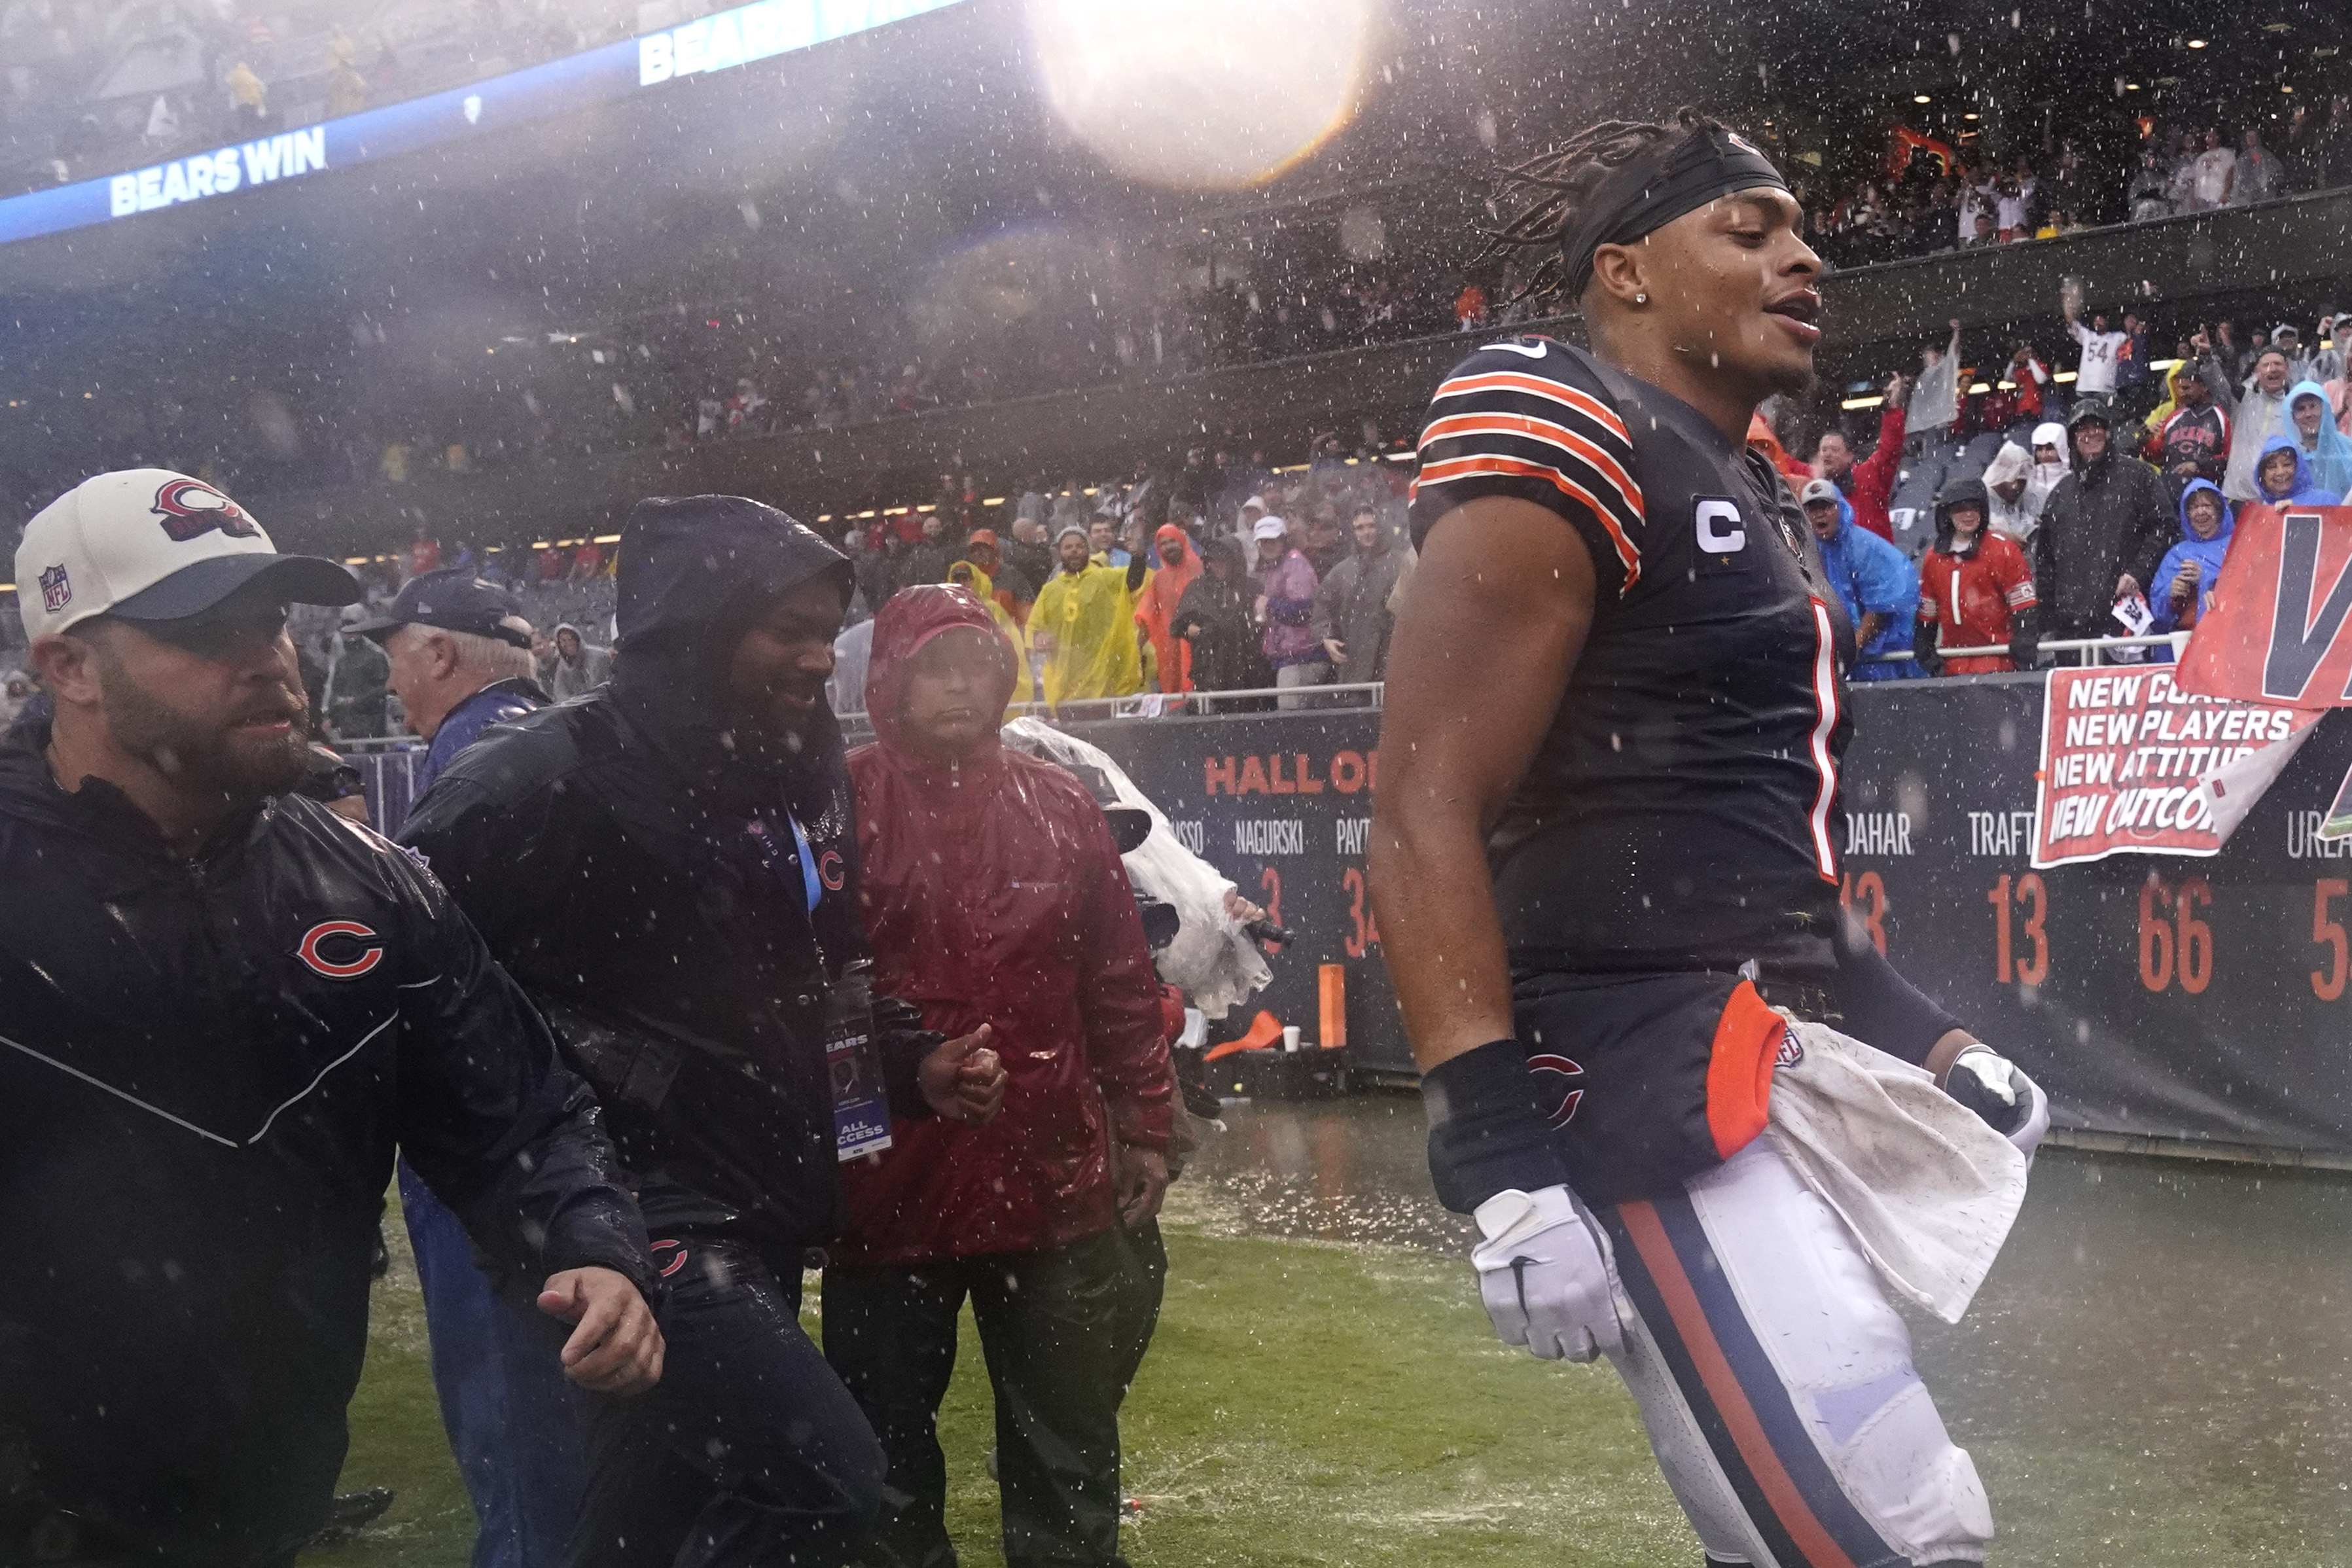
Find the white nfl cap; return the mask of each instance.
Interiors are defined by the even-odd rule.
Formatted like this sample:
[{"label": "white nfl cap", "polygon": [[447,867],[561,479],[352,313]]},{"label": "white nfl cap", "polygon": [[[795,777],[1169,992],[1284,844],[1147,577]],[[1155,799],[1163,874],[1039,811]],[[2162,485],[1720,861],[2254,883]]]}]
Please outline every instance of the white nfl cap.
[{"label": "white nfl cap", "polygon": [[1255,542],[1281,539],[1286,536],[1286,525],[1279,516],[1269,515],[1261,519],[1253,527],[1253,537]]},{"label": "white nfl cap", "polygon": [[140,468],[96,475],[52,502],[26,525],[15,561],[20,614],[28,638],[62,631],[101,612],[133,620],[177,620],[203,613],[266,576],[278,602],[338,605],[357,602],[362,590],[342,565],[321,558],[278,553],[257,521],[225,494],[198,479],[161,468]]}]

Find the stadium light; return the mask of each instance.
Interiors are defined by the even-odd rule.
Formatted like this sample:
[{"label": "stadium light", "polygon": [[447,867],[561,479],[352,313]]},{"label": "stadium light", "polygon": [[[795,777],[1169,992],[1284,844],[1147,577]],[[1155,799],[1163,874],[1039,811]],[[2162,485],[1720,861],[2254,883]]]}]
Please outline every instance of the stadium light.
[{"label": "stadium light", "polygon": [[2188,39],[2187,47],[2193,50],[2200,50],[2208,47],[2208,40],[2201,38]]},{"label": "stadium light", "polygon": [[1181,189],[1229,191],[1261,184],[1308,155],[1352,120],[1366,89],[1377,19],[1375,0],[1025,0],[1026,20],[1045,97],[1076,138],[1123,175]]}]

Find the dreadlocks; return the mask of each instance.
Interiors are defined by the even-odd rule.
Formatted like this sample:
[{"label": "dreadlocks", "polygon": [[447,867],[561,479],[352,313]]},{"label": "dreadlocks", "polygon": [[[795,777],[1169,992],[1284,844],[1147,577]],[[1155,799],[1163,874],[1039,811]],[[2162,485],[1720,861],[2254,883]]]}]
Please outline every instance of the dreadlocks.
[{"label": "dreadlocks", "polygon": [[1499,171],[1492,183],[1489,199],[1499,225],[1483,231],[1486,242],[1472,265],[1496,260],[1510,261],[1528,250],[1537,252],[1538,259],[1510,299],[1545,300],[1563,293],[1569,281],[1563,247],[1576,229],[1588,197],[1611,172],[1660,142],[1726,130],[1722,123],[1688,106],[1676,110],[1673,124],[1610,120],[1590,127],[1559,147]]}]

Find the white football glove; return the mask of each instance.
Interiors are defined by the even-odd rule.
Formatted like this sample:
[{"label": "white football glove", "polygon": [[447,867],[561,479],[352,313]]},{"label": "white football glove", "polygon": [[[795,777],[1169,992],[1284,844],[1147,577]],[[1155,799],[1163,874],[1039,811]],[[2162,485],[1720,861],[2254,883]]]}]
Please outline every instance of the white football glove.
[{"label": "white football glove", "polygon": [[1971,1043],[1955,1058],[1947,1075],[1946,1092],[1975,1112],[2032,1160],[2050,1124],[2047,1096],[2021,1068],[1982,1043]]},{"label": "white football glove", "polygon": [[1508,1188],[1482,1202],[1474,1215],[1486,1239],[1472,1251],[1484,1302],[1498,1335],[1507,1343],[1525,1346],[1538,1358],[1587,1363],[1620,1344],[1622,1333],[1612,1298],[1607,1243],[1595,1223],[1563,1184],[1531,1193]]}]

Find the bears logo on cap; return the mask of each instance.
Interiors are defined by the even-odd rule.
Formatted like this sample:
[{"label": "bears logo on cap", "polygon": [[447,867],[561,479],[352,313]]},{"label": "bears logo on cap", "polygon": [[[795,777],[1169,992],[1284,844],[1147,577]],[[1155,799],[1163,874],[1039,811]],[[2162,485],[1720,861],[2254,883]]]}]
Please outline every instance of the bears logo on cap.
[{"label": "bears logo on cap", "polygon": [[233,538],[258,538],[259,528],[231,499],[194,479],[176,479],[160,487],[152,510],[161,518],[166,533],[177,542],[187,542],[216,528]]}]

